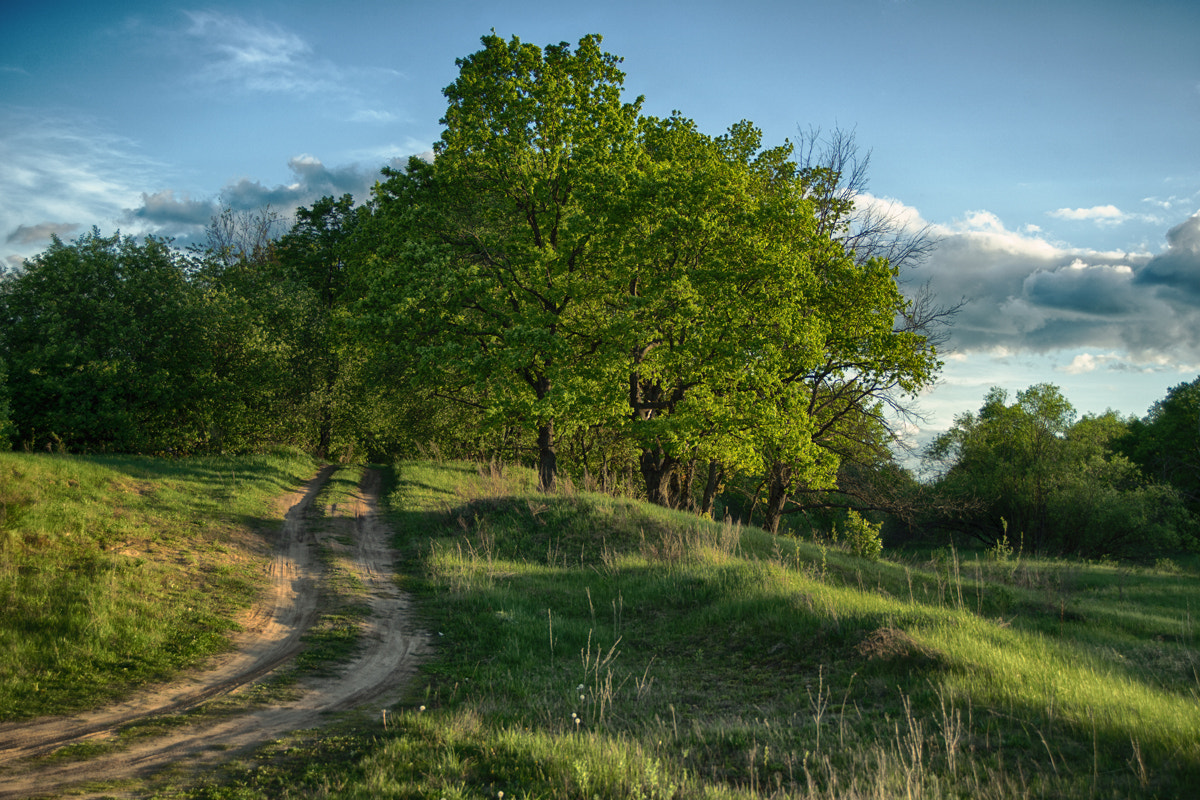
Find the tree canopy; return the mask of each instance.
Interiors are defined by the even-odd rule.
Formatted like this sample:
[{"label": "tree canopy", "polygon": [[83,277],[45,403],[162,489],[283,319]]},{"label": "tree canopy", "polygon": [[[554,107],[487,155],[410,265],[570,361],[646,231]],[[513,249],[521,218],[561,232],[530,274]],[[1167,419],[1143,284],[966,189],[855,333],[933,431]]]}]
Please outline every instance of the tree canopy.
[{"label": "tree canopy", "polygon": [[522,425],[536,431],[541,484],[554,486],[558,442],[580,431],[615,430],[634,448],[646,496],[665,505],[689,505],[695,464],[710,463],[710,474],[766,469],[768,459],[785,458],[811,486],[834,482],[838,458],[820,442],[849,429],[848,409],[871,416],[886,387],[916,391],[937,373],[936,353],[920,332],[895,327],[907,306],[886,259],[859,259],[839,238],[846,227],[813,199],[834,176],[828,169],[800,168],[788,143],[764,149],[759,131],[747,121],[711,137],[679,113],[663,119],[638,116],[641,101],[623,102],[618,58],[601,51],[598,35],[542,49],[488,35],[480,52],[459,61],[460,78],[445,91],[449,104],[433,164],[412,160],[406,171],[389,171],[373,202],[379,228],[366,307],[391,347],[417,365],[416,374],[447,396],[477,405],[494,426]]},{"label": "tree canopy", "polygon": [[1033,551],[1096,555],[1144,556],[1193,543],[1194,525],[1173,486],[1147,479],[1133,463],[1113,447],[1129,435],[1131,423],[1112,412],[1075,419],[1076,411],[1055,385],[1039,384],[1020,392],[1011,404],[1003,389],[992,388],[978,412],[959,415],[951,429],[937,438],[929,449],[929,455],[942,463],[944,471],[937,482],[937,490],[955,502],[944,504],[955,511],[942,521],[989,545],[1020,546]]}]

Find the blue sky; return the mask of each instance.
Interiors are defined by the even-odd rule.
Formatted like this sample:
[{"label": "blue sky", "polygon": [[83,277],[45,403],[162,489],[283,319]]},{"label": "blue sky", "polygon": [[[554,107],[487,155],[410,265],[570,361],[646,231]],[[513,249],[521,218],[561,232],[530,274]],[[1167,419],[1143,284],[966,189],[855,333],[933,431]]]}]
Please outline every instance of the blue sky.
[{"label": "blue sky", "polygon": [[163,2],[18,2],[0,11],[0,263],[14,265],[45,248],[52,232],[67,240],[91,228],[195,238],[220,205],[288,211],[328,193],[364,198],[382,165],[432,148],[457,58],[470,54],[489,30],[543,46],[599,32],[608,51],[623,57],[628,97],[644,95],[647,113],[681,112],[715,135],[743,118],[757,123],[770,145],[812,130],[850,129],[871,158],[869,203],[885,203],[913,225],[931,225],[942,245],[914,275],[949,302],[969,298],[956,324],[941,384],[921,399],[923,436],[947,426],[955,413],[976,409],[992,384],[1016,391],[1038,382],[1058,383],[1079,411],[1143,414],[1168,388],[1200,374],[1200,14],[1195,1],[901,0],[690,2],[357,2],[189,3]]}]

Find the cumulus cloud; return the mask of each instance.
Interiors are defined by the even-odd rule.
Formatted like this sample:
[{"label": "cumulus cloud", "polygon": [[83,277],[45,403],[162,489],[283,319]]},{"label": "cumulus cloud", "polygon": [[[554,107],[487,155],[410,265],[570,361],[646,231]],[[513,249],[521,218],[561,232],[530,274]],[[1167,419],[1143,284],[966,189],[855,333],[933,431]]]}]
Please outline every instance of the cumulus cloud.
[{"label": "cumulus cloud", "polygon": [[[1112,252],[1067,247],[1032,233],[1009,231],[995,214],[977,211],[954,224],[933,226],[941,241],[924,268],[937,295],[951,301],[963,296],[968,300],[955,321],[950,345],[961,352],[995,352],[997,347],[1012,352],[1038,353],[1087,348],[1116,352],[1137,363],[1196,363],[1200,358],[1200,344],[1193,332],[1200,329],[1200,215],[1169,230],[1166,249],[1161,254]],[[1113,369],[1112,359],[1095,360],[1073,363],[1075,373],[1103,365]]]},{"label": "cumulus cloud", "polygon": [[1200,301],[1200,214],[1196,214],[1167,232],[1167,247],[1164,252],[1152,258],[1140,272],[1137,277],[1139,285],[1150,287],[1160,296],[1166,299],[1185,298],[1191,302]]},{"label": "cumulus cloud", "polygon": [[1075,355],[1071,362],[1065,366],[1057,368],[1062,372],[1073,375],[1077,375],[1092,372],[1106,365],[1112,364],[1120,368],[1126,363],[1119,354],[1111,353],[1096,354],[1092,353],[1080,353]]}]

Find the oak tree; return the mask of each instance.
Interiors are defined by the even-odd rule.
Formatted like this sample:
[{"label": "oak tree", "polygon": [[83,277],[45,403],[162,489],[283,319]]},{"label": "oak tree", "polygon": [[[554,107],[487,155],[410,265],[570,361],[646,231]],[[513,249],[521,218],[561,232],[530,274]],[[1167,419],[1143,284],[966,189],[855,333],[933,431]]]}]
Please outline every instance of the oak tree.
[{"label": "oak tree", "polygon": [[433,164],[412,160],[407,171],[389,171],[374,201],[385,232],[377,254],[372,303],[396,345],[417,363],[422,380],[443,387],[446,394],[479,403],[492,425],[523,424],[536,431],[540,486],[551,490],[557,474],[557,442],[564,425],[585,425],[604,412],[602,341],[593,326],[608,266],[602,241],[612,235],[611,200],[621,194],[635,155],[639,101],[624,103],[619,59],[600,50],[600,36],[585,36],[573,50],[566,42],[541,48],[513,39],[507,42],[493,34],[483,38],[484,49],[458,61],[459,78],[444,91],[449,102]]}]

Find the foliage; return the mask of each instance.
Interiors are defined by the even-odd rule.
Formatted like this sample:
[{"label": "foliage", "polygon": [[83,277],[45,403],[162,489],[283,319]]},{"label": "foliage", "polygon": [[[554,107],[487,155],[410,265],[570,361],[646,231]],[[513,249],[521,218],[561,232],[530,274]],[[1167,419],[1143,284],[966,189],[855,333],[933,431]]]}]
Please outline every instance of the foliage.
[{"label": "foliage", "polygon": [[1193,525],[1175,490],[1167,484],[1148,482],[1134,464],[1111,448],[1126,435],[1128,423],[1112,412],[1075,421],[1075,410],[1056,387],[1042,383],[1017,394],[1016,402],[1009,405],[1004,390],[992,388],[978,414],[960,414],[952,428],[934,441],[927,453],[944,467],[935,487],[953,511],[943,515],[940,523],[962,528],[990,547],[1016,535],[1031,551],[1072,553],[1095,557],[1104,554],[1144,558],[1191,540]]},{"label": "foliage", "polygon": [[192,262],[160,240],[149,238],[143,244],[117,234],[105,238],[96,229],[67,246],[58,240],[0,287],[0,357],[7,362],[16,438],[27,447],[60,446],[90,450],[145,452],[190,449],[205,438],[204,421],[212,395],[203,303],[187,277]]},{"label": "foliage", "polygon": [[574,51],[566,43],[542,48],[492,35],[483,38],[484,49],[459,61],[460,77],[445,90],[449,103],[433,165],[412,159],[406,172],[389,171],[376,196],[381,235],[369,301],[373,316],[400,357],[414,360],[416,381],[437,386],[444,395],[479,406],[493,429],[515,423],[537,432],[542,481],[548,489],[556,480],[556,437],[601,416],[609,397],[593,373],[600,343],[591,327],[606,265],[601,248],[608,223],[605,206],[615,194],[632,159],[637,104],[622,103],[618,59],[600,50],[600,36],[583,37]]},{"label": "foliage", "polygon": [[341,198],[323,197],[310,207],[297,209],[295,225],[277,243],[271,271],[292,298],[296,311],[285,332],[291,345],[288,359],[289,395],[293,397],[298,417],[304,421],[305,441],[319,459],[329,458],[335,448],[346,456],[371,435],[372,427],[365,419],[372,404],[380,401],[379,392],[371,392],[363,371],[368,357],[361,344],[351,336],[350,308],[356,298],[350,266],[357,258],[357,236],[366,208],[355,208],[352,196],[345,194]]},{"label": "foliage", "polygon": [[[857,202],[867,191],[867,170],[871,155],[860,153],[853,134],[837,129],[822,143],[818,131],[800,136],[797,159],[806,197],[814,204],[818,234],[828,237],[844,254],[821,269],[825,294],[813,301],[828,320],[821,359],[811,370],[794,372],[788,377],[789,391],[778,399],[786,420],[796,415],[790,408],[799,408],[813,420],[805,433],[825,461],[839,468],[836,480],[822,480],[787,451],[768,440],[760,444],[766,465],[764,526],[776,531],[783,515],[822,506],[846,506],[848,494],[855,502],[903,516],[908,510],[895,491],[876,480],[847,481],[844,472],[853,471],[858,478],[870,473],[888,473],[888,484],[899,478],[893,462],[896,420],[911,417],[908,402],[933,381],[942,366],[936,355],[960,306],[941,306],[926,286],[914,294],[901,293],[902,274],[919,265],[938,244],[927,228],[915,229],[876,206]],[[789,434],[797,434],[789,423],[784,422]]]},{"label": "foliage", "polygon": [[11,420],[11,408],[7,377],[7,370],[4,360],[0,357],[0,451],[7,450],[11,444],[11,437],[16,432]]},{"label": "foliage", "polygon": [[846,511],[846,517],[840,532],[850,550],[859,556],[870,559],[876,559],[881,555],[883,548],[881,535],[882,523],[872,523],[865,519],[853,508]]},{"label": "foliage", "polygon": [[1188,383],[1183,383],[1169,389],[1165,397],[1154,404],[1144,418],[1130,420],[1127,433],[1115,443],[1117,448],[1141,468],[1145,474],[1160,482],[1172,485],[1179,491],[1193,514],[1200,514],[1200,377]]},{"label": "foliage", "polygon": [[693,507],[693,480],[709,465],[701,511],[708,514],[720,483],[738,471],[787,473],[783,488],[834,487],[839,460],[884,419],[878,404],[926,385],[940,366],[925,332],[904,323],[912,309],[898,289],[896,269],[883,258],[857,258],[854,246],[869,239],[846,236],[853,200],[832,195],[839,176],[830,168],[800,168],[789,144],[763,148],[761,132],[746,121],[713,138],[684,116],[639,117],[640,101],[622,103],[619,59],[600,50],[598,36],[544,48],[485,35],[483,50],[458,61],[459,77],[445,92],[449,103],[434,163],[411,159],[406,171],[390,171],[375,192],[363,316],[379,329],[390,360],[411,364],[410,384],[477,409],[492,431],[517,426],[535,437],[542,486],[554,484],[560,443],[604,442],[605,455],[634,456],[648,497],[662,506]]}]

